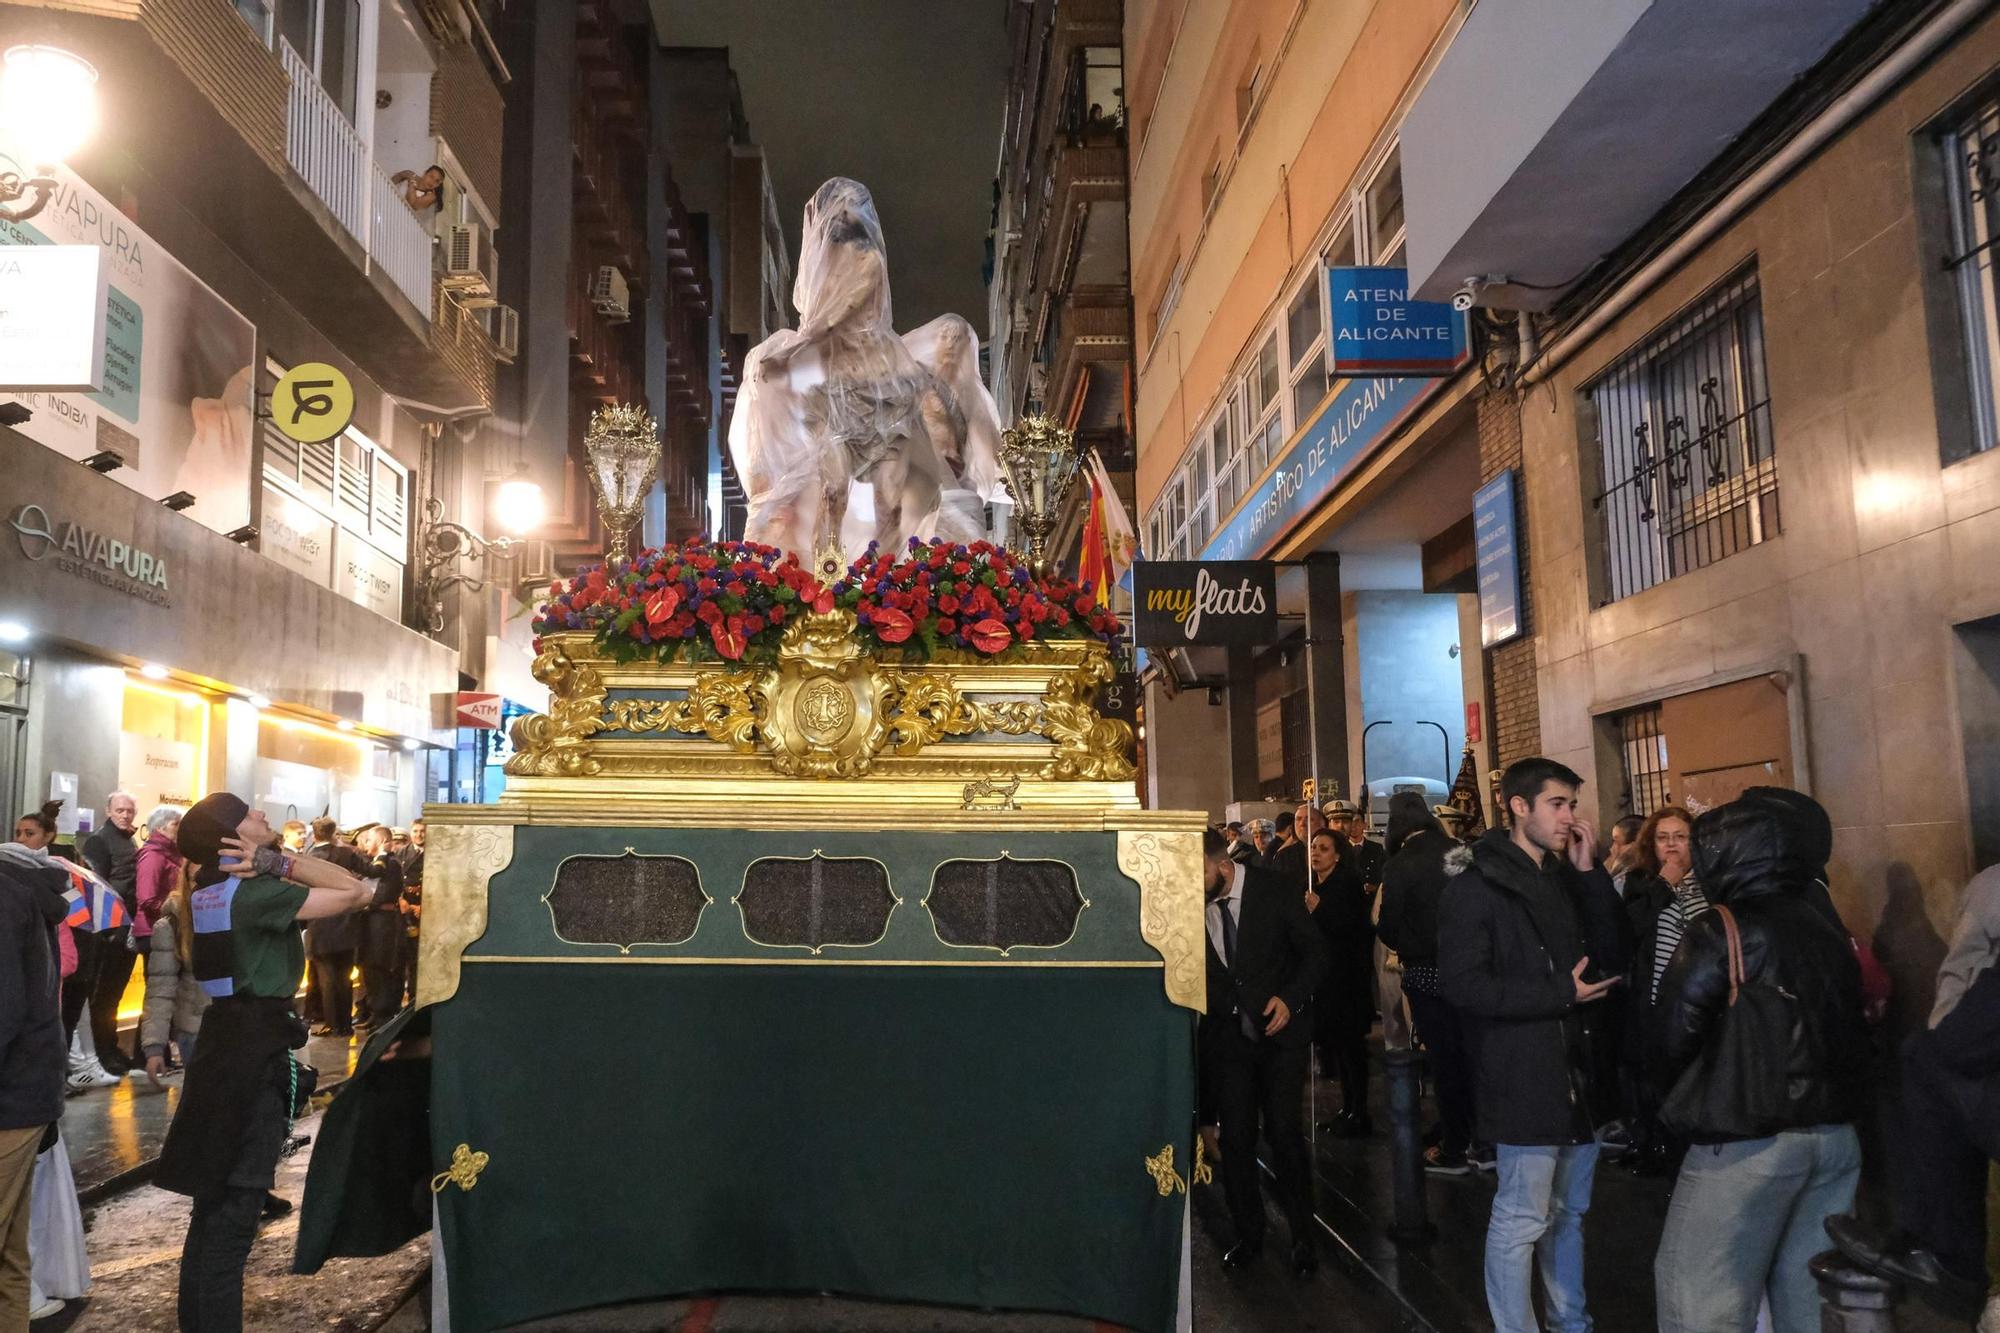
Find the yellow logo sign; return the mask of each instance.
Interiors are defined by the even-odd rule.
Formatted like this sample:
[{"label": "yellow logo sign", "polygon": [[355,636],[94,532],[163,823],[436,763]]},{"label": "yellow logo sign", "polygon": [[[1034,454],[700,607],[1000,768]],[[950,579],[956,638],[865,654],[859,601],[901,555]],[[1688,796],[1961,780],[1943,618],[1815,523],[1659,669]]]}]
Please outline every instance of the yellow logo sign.
[{"label": "yellow logo sign", "polygon": [[352,384],[344,373],[329,364],[312,362],[293,367],[278,382],[271,399],[271,418],[281,434],[300,443],[318,443],[335,437],[351,423],[355,401]]}]

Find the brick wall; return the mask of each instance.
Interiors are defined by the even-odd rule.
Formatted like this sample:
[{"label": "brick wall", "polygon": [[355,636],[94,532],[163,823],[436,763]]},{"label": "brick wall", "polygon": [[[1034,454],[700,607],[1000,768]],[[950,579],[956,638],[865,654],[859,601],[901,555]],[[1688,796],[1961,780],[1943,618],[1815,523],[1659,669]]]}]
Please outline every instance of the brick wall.
[{"label": "brick wall", "polygon": [[501,141],[504,106],[502,96],[473,44],[461,42],[437,50],[437,70],[432,82],[430,119],[432,133],[444,138],[476,192],[496,218],[501,212]]},{"label": "brick wall", "polygon": [[[1484,654],[1492,713],[1493,761],[1501,769],[1518,759],[1539,753],[1541,746],[1535,626],[1525,497],[1517,474],[1516,491],[1516,530],[1522,580],[1522,635]],[[1508,468],[1521,469],[1523,453],[1519,401],[1509,393],[1487,392],[1477,399],[1477,420],[1482,484]]]},{"label": "brick wall", "polygon": [[138,13],[144,31],[275,171],[286,172],[286,110],[289,82],[276,55],[264,47],[230,5],[213,0],[146,0]]}]

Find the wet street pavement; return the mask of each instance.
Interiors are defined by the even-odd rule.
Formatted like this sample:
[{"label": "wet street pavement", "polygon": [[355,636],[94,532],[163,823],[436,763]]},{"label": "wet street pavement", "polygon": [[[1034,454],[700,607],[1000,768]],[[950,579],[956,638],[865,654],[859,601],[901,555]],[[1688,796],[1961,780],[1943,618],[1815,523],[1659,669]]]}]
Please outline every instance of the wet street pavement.
[{"label": "wet street pavement", "polygon": [[[1217,1186],[1194,1191],[1193,1277],[1195,1327],[1203,1333],[1306,1333],[1344,1328],[1384,1333],[1483,1333],[1488,1329],[1481,1274],[1484,1232],[1495,1186],[1491,1173],[1425,1180],[1433,1236],[1422,1244],[1398,1246],[1385,1235],[1390,1209],[1388,1140],[1381,1134],[1357,1141],[1315,1136],[1320,1270],[1310,1281],[1295,1281],[1283,1263],[1290,1237],[1274,1215],[1264,1258],[1244,1274],[1225,1274],[1218,1259],[1231,1234]],[[90,1299],[34,1326],[34,1333],[170,1330],[187,1202],[143,1183],[179,1096],[177,1077],[157,1093],[143,1076],[111,1089],[70,1099],[63,1122],[86,1211],[95,1286]],[[1109,1326],[1068,1318],[888,1305],[826,1297],[724,1295],[595,1311],[521,1326],[536,1333],[631,1333],[638,1330],[685,1330],[692,1333],[1090,1333]],[[297,1214],[265,1224],[252,1255],[246,1294],[246,1327],[256,1330],[423,1333],[430,1262],[426,1239],[378,1259],[334,1261],[312,1279],[289,1274]],[[1598,1327],[1612,1333],[1653,1327],[1653,1259],[1671,1195],[1670,1181],[1638,1178],[1608,1160],[1601,1168],[1586,1228],[1590,1306]],[[346,1076],[356,1049],[348,1043],[316,1038],[306,1052],[328,1085]],[[278,1193],[299,1200],[311,1146],[280,1164]],[[1898,1314],[1902,1333],[1941,1333],[1946,1326],[1918,1307]],[[1329,1116],[1339,1100],[1328,1084],[1318,1083],[1312,1104],[1314,1121]],[[1378,1078],[1374,1119],[1387,1125]],[[316,1133],[318,1114],[299,1122],[301,1133]]]}]

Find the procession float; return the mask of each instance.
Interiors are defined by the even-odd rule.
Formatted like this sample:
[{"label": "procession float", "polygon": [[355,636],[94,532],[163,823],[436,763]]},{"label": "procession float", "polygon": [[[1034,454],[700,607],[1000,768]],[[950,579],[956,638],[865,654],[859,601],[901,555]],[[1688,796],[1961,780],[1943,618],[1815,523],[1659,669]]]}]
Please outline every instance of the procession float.
[{"label": "procession float", "polygon": [[[302,1220],[298,1265],[386,1249],[434,1226],[434,1325],[473,1333],[589,1307],[715,1291],[794,1292],[1072,1314],[1140,1330],[1188,1328],[1187,1188],[1208,1173],[1193,1127],[1193,1027],[1205,995],[1199,813],[1142,810],[1135,794],[1132,729],[1095,706],[1113,670],[1119,622],[1092,587],[1063,577],[1044,546],[1081,461],[1068,433],[1039,418],[1005,432],[975,372],[978,343],[962,320],[894,334],[879,227],[861,186],[835,180],[808,205],[796,300],[801,321],[752,352],[730,444],[750,493],[749,539],[625,549],[660,452],[655,426],[641,409],[604,409],[585,440],[610,547],[606,560],[552,586],[534,626],[547,711],[516,722],[506,788],[496,805],[431,805],[416,1007],[375,1039],[321,1127]],[[1017,550],[985,535],[985,501],[1011,494]]]}]

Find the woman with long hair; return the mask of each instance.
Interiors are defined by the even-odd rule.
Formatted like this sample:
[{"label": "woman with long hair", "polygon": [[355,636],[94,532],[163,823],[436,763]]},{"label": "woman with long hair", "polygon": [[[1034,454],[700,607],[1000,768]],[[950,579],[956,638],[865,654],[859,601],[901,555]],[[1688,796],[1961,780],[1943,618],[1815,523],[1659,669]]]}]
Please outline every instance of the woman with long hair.
[{"label": "woman with long hair", "polygon": [[1635,952],[1627,994],[1628,1020],[1621,1048],[1621,1079],[1631,1116],[1631,1149],[1624,1163],[1639,1174],[1665,1174],[1673,1170],[1683,1146],[1657,1120],[1662,1089],[1650,1066],[1647,1038],[1659,984],[1689,923],[1707,910],[1708,904],[1692,867],[1692,814],[1684,807],[1668,804],[1647,816],[1634,842],[1624,890],[1624,906],[1634,934]]},{"label": "woman with long hair", "polygon": [[1373,927],[1370,920],[1371,905],[1346,839],[1323,827],[1312,835],[1306,849],[1311,881],[1305,905],[1327,943],[1329,966],[1315,1001],[1314,1037],[1324,1064],[1337,1072],[1342,1092],[1342,1109],[1319,1127],[1339,1137],[1364,1137],[1373,1131],[1368,1108],[1369,1071],[1367,1037],[1373,1022]]},{"label": "woman with long hair", "polygon": [[146,958],[144,1005],[138,1043],[148,1075],[156,1082],[167,1072],[168,1044],[176,1048],[183,1068],[192,1061],[203,1014],[210,1002],[193,969],[190,897],[195,871],[176,855],[179,865],[173,890],[157,910]]}]

